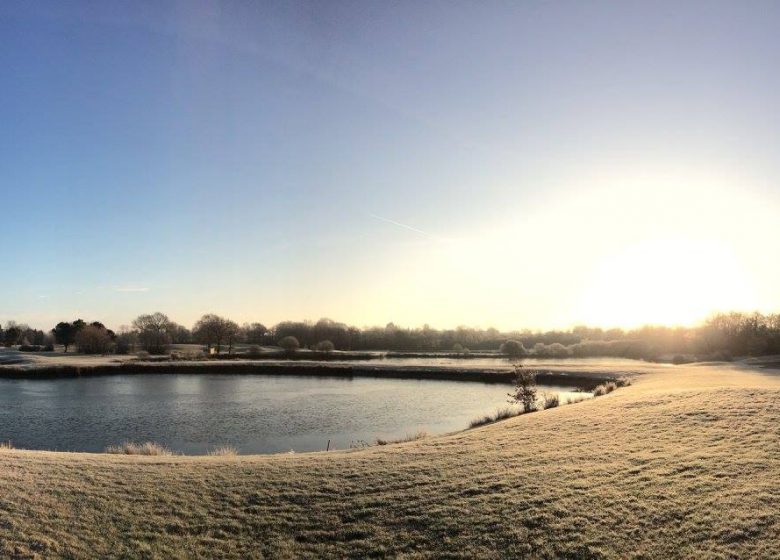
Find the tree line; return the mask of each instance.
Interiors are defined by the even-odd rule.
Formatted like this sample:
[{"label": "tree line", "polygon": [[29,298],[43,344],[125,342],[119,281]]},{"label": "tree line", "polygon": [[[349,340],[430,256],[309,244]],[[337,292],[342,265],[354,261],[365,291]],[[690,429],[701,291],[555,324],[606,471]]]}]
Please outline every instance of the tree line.
[{"label": "tree line", "polygon": [[178,324],[161,312],[139,315],[131,324],[113,331],[97,320],[89,323],[81,319],[59,322],[48,333],[11,321],[0,327],[0,342],[6,346],[18,346],[22,349],[51,350],[56,342],[68,351],[74,346],[82,353],[123,353],[140,350],[163,355],[174,344],[201,344],[210,353],[233,353],[237,346],[280,346],[290,350],[305,348],[327,351],[331,350],[465,353],[501,351],[508,355],[557,358],[606,356],[653,359],[668,355],[726,358],[733,356],[753,356],[780,353],[780,314],[743,313],[737,312],[715,314],[698,327],[647,326],[632,330],[595,328],[580,326],[567,330],[502,332],[494,328],[482,329],[463,327],[440,330],[426,325],[420,328],[406,328],[389,323],[383,327],[359,328],[325,318],[315,321],[284,321],[270,328],[259,322],[240,324],[212,313],[204,315],[190,328]]}]

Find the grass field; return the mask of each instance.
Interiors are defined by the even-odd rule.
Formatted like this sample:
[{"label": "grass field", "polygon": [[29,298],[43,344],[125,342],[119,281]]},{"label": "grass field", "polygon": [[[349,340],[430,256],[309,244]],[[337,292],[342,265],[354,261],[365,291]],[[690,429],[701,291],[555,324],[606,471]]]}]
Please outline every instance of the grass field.
[{"label": "grass field", "polygon": [[522,416],[461,433],[357,451],[275,456],[148,457],[0,450],[0,557],[39,558],[130,557],[187,558],[407,557],[708,558],[780,557],[780,377],[736,366],[701,366],[655,369],[634,379],[633,384],[603,397]]}]

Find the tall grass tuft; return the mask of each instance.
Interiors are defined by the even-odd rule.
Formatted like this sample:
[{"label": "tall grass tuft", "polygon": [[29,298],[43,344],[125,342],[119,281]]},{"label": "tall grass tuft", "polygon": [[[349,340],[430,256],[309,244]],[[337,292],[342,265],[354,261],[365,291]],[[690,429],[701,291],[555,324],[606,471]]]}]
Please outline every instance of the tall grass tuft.
[{"label": "tall grass tuft", "polygon": [[545,394],[543,397],[542,407],[546,410],[547,409],[558,407],[560,403],[560,399],[558,393],[552,394]]},{"label": "tall grass tuft", "polygon": [[132,442],[124,442],[120,445],[108,446],[105,450],[106,453],[113,454],[137,455],[156,456],[168,456],[173,455],[173,452],[161,445],[153,442],[147,442],[139,444]]},{"label": "tall grass tuft", "polygon": [[393,440],[387,440],[379,438],[376,439],[376,444],[382,446],[392,444],[402,443],[406,442],[415,441],[428,437],[428,432],[421,430],[419,430],[413,434],[407,434],[405,437]]},{"label": "tall grass tuft", "polygon": [[11,442],[12,441],[7,441],[3,442],[0,442],[0,451],[7,450],[14,450],[15,448]]},{"label": "tall grass tuft", "polygon": [[208,452],[208,455],[213,456],[238,456],[238,451],[235,447],[228,445],[222,445],[224,446],[219,446]]},{"label": "tall grass tuft", "polygon": [[470,422],[469,428],[473,428],[493,423],[519,415],[522,411],[509,407],[505,407],[497,410],[494,414],[487,414],[481,417],[476,418]]},{"label": "tall grass tuft", "polygon": [[599,385],[594,389],[593,394],[594,397],[602,396],[612,392],[613,391],[618,388],[617,383],[610,381],[611,382],[604,383]]}]

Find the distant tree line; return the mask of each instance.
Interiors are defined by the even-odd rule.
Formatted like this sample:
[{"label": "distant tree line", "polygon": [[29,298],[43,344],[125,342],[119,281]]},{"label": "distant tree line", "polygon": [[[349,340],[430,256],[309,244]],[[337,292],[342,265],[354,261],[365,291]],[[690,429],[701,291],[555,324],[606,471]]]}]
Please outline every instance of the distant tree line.
[{"label": "distant tree line", "polygon": [[75,346],[82,353],[124,353],[141,350],[154,354],[167,353],[173,344],[200,344],[209,353],[233,353],[237,345],[253,347],[278,346],[290,352],[303,347],[328,353],[332,350],[466,353],[499,351],[513,357],[531,356],[549,358],[582,357],[618,357],[654,359],[664,356],[728,358],[732,356],[754,356],[780,353],[780,314],[743,313],[737,312],[715,314],[697,328],[649,326],[629,330],[592,328],[579,325],[571,329],[542,332],[524,331],[501,332],[496,329],[478,329],[466,327],[441,330],[426,325],[421,328],[404,328],[389,322],[385,327],[359,328],[325,318],[315,322],[284,321],[270,328],[259,322],[240,324],[215,314],[204,314],[190,329],[172,321],[165,314],[157,312],[138,316],[130,326],[122,326],[115,332],[98,321],[88,323],[81,319],[60,322],[48,333],[12,321],[0,326],[0,344],[27,349],[51,350],[55,342],[67,350]]}]

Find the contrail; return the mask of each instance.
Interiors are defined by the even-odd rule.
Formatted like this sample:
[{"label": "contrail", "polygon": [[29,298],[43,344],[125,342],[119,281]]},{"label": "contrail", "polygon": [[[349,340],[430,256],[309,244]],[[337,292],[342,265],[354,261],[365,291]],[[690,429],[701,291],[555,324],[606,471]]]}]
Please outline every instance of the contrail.
[{"label": "contrail", "polygon": [[434,236],[424,231],[408,225],[380,216],[371,213],[368,215],[374,218],[397,226],[403,228],[407,229],[428,237],[433,238]]}]

